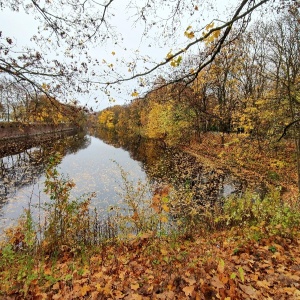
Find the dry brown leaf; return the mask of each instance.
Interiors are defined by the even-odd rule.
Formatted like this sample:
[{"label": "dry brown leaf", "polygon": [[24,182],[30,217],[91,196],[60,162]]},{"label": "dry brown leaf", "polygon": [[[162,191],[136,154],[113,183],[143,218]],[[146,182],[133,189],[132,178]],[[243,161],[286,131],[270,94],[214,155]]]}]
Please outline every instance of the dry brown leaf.
[{"label": "dry brown leaf", "polygon": [[57,282],[53,285],[52,289],[55,290],[59,290],[60,288],[59,282]]},{"label": "dry brown leaf", "polygon": [[125,297],[125,293],[124,295],[120,290],[119,292],[118,290],[114,292],[114,295],[115,299],[123,299]]},{"label": "dry brown leaf", "polygon": [[195,278],[191,278],[183,277],[184,280],[191,286],[195,284],[196,284],[196,282]]},{"label": "dry brown leaf", "polygon": [[103,272],[96,272],[98,273],[94,273],[93,276],[93,277],[98,278],[98,279],[103,277]]},{"label": "dry brown leaf", "polygon": [[281,294],[282,293],[285,293],[289,295],[289,296],[293,295],[296,290],[296,288],[294,287],[287,287],[280,289]]},{"label": "dry brown leaf", "polygon": [[130,297],[131,300],[143,300],[143,297],[141,295],[137,294],[131,294]]},{"label": "dry brown leaf", "polygon": [[218,265],[217,271],[220,273],[223,273],[225,268],[225,264],[224,260],[220,259]]},{"label": "dry brown leaf", "polygon": [[251,280],[256,282],[257,281],[259,277],[258,274],[249,274],[249,276]]},{"label": "dry brown leaf", "polygon": [[269,289],[270,283],[268,281],[264,280],[262,281],[258,281],[256,282],[257,286],[260,286],[258,287]]},{"label": "dry brown leaf", "polygon": [[62,295],[62,294],[59,293],[54,295],[53,294],[52,299],[55,300],[60,300],[64,298]]},{"label": "dry brown leaf", "polygon": [[219,273],[219,278],[222,283],[227,284],[229,280],[229,278],[228,274],[221,273],[220,275]]},{"label": "dry brown leaf", "polygon": [[192,294],[194,290],[194,286],[185,286],[187,287],[183,288],[184,294],[185,292],[186,297],[191,296],[192,296]]},{"label": "dry brown leaf", "polygon": [[95,300],[99,299],[99,292],[97,291],[93,291],[91,294],[91,300]]},{"label": "dry brown leaf", "polygon": [[252,298],[256,298],[255,293],[256,295],[257,290],[251,286],[240,284],[239,285],[239,286],[243,292],[250,296]]},{"label": "dry brown leaf", "polygon": [[222,283],[218,277],[219,276],[214,276],[211,281],[211,283],[214,287],[218,289],[223,288],[224,288],[224,284]]}]

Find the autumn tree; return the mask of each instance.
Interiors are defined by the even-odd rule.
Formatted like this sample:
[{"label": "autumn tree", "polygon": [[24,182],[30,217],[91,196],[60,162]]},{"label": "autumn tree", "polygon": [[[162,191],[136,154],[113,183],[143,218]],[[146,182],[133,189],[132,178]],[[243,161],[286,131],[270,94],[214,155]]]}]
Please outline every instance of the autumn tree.
[{"label": "autumn tree", "polygon": [[268,56],[272,70],[271,74],[274,84],[275,95],[278,103],[286,110],[286,118],[285,122],[286,126],[284,129],[282,136],[289,134],[294,139],[296,148],[297,167],[298,179],[298,186],[300,191],[300,100],[299,96],[300,86],[300,59],[299,55],[300,51],[300,29],[299,22],[300,18],[299,11],[295,9],[272,24],[268,26],[269,33],[267,37],[267,41],[270,52]]},{"label": "autumn tree", "polygon": [[105,109],[104,111],[100,112],[99,117],[99,123],[103,125],[105,127],[109,129],[111,129],[115,127],[115,123],[114,120],[115,116],[113,111],[110,109]]}]

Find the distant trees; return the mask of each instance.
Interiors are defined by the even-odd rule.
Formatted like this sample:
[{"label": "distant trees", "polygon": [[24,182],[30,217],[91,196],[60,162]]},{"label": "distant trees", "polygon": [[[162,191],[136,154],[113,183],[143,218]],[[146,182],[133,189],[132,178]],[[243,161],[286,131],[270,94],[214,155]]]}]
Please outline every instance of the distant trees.
[{"label": "distant trees", "polygon": [[61,104],[59,101],[44,94],[35,94],[29,86],[25,89],[14,81],[4,78],[0,79],[0,105],[1,121],[5,121],[8,122],[13,121],[25,123],[31,122],[38,123],[48,123],[57,124],[63,122],[70,123],[75,123],[82,126],[85,122],[86,118],[86,113],[81,108],[74,104]]}]

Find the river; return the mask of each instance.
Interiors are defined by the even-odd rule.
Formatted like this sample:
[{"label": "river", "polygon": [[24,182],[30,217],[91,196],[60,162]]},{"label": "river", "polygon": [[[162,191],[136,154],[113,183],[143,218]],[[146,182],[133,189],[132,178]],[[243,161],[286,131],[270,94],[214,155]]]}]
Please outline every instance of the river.
[{"label": "river", "polygon": [[184,186],[197,189],[198,201],[208,200],[212,201],[216,198],[227,196],[238,188],[229,176],[204,168],[196,163],[195,158],[176,150],[167,148],[159,142],[132,138],[121,139],[109,132],[97,133],[93,136],[82,134],[67,136],[25,149],[18,153],[14,153],[0,158],[0,232],[14,224],[30,203],[36,214],[40,213],[39,210],[40,204],[49,201],[49,196],[44,193],[45,169],[50,157],[53,152],[59,152],[63,157],[61,163],[57,166],[59,173],[73,180],[76,186],[72,189],[72,197],[79,197],[87,193],[96,192],[92,200],[91,207],[104,211],[121,200],[125,183],[121,170],[127,173],[126,180],[135,184],[139,181],[143,184],[150,182],[153,186],[163,183],[171,184],[175,187]]}]

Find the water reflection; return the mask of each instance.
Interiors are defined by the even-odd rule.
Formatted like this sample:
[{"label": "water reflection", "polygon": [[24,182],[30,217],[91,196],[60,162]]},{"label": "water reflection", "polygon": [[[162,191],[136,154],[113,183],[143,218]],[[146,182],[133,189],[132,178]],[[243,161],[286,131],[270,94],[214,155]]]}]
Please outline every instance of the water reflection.
[{"label": "water reflection", "polygon": [[57,167],[59,173],[73,180],[76,186],[71,193],[72,198],[77,198],[85,194],[96,192],[97,197],[93,199],[92,206],[98,209],[106,209],[120,200],[120,195],[122,192],[122,181],[120,168],[129,173],[128,180],[136,181],[141,179],[146,181],[146,176],[139,163],[131,159],[128,152],[106,144],[100,140],[94,137],[77,134],[78,135],[71,136],[27,149],[21,153],[7,156],[2,158],[0,184],[1,188],[2,200],[0,207],[0,232],[5,228],[13,224],[13,220],[17,219],[30,202],[33,209],[33,214],[40,214],[39,207],[49,200],[49,196],[43,192],[45,179],[44,172],[49,159],[53,152],[59,152],[63,157],[61,162]]},{"label": "water reflection", "polygon": [[[45,141],[34,147],[24,150],[24,145],[22,141],[16,142],[14,149],[15,154],[8,155],[0,158],[0,210],[7,198],[15,195],[19,189],[26,186],[35,184],[37,180],[44,172],[50,157],[54,152],[57,152],[64,156],[70,153],[75,153],[81,149],[87,148],[90,143],[90,139],[87,138],[84,133],[79,133],[71,136],[65,135],[59,139],[54,139]],[[11,144],[10,146],[11,150],[13,147]]]},{"label": "water reflection", "polygon": [[92,207],[104,210],[110,206],[118,203],[122,198],[122,187],[124,183],[121,175],[120,168],[128,173],[128,180],[136,183],[139,179],[143,182],[149,181],[154,187],[163,184],[168,184],[178,189],[185,189],[194,193],[196,201],[200,203],[214,202],[238,189],[238,185],[234,183],[229,175],[218,169],[213,170],[198,163],[194,157],[172,148],[168,148],[160,141],[150,141],[135,136],[117,135],[110,131],[94,131],[92,136],[87,136],[83,133],[37,144],[21,152],[10,154],[0,159],[0,231],[12,224],[12,220],[17,219],[29,203],[36,206],[50,200],[48,196],[43,193],[44,172],[50,157],[54,151],[60,153],[63,157],[58,169],[60,173],[70,177],[76,184],[71,196],[76,198],[87,193],[95,192],[97,196],[93,199]]},{"label": "water reflection", "polygon": [[122,148],[130,153],[131,158],[142,163],[142,166],[145,171],[150,182],[157,185],[164,184],[169,184],[178,189],[185,189],[193,192],[195,201],[202,203],[213,203],[233,193],[240,191],[241,187],[240,182],[234,180],[230,174],[226,173],[221,169],[213,169],[208,166],[201,165],[195,157],[174,148],[168,148],[162,141],[156,140],[151,140],[143,139],[138,136],[130,136],[120,133],[117,134],[112,131],[97,129],[93,134],[107,143]]}]

